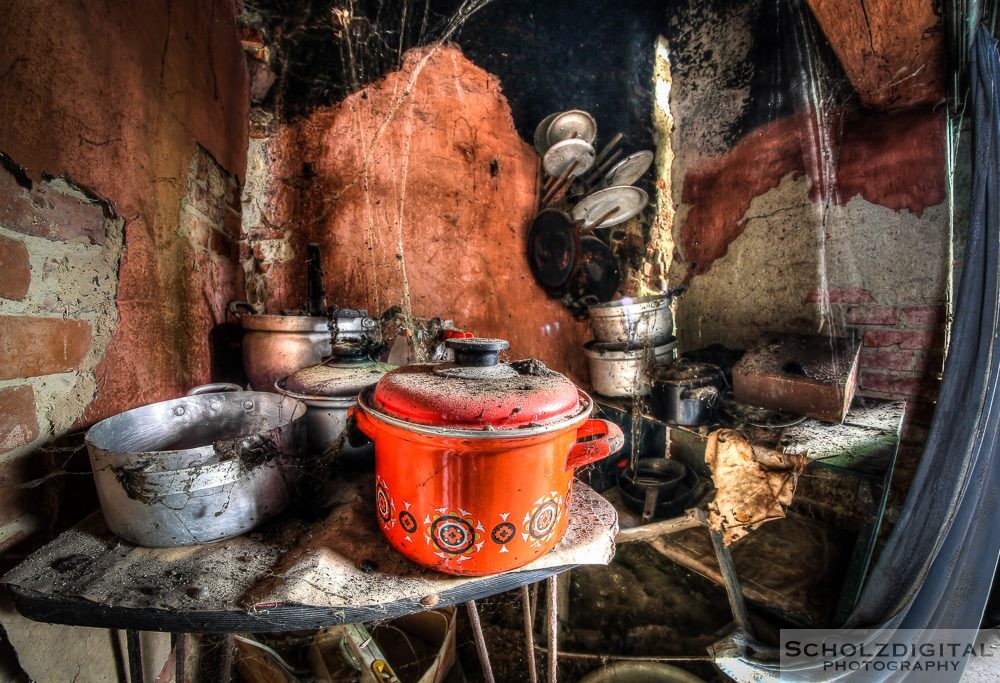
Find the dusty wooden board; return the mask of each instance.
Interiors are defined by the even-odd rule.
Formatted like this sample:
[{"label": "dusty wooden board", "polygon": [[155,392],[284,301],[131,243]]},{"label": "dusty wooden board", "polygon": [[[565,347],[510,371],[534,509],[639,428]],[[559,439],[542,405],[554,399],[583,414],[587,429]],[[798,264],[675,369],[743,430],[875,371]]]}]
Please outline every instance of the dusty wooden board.
[{"label": "dusty wooden board", "polygon": [[[869,474],[879,474],[884,471],[897,445],[905,411],[905,402],[856,397],[842,424],[831,424],[808,418],[787,427],[766,428],[735,423],[727,418],[714,424],[696,428],[666,426],[669,430],[672,456],[680,456],[685,463],[700,470],[705,444],[710,433],[721,427],[733,427],[739,429],[754,443],[787,453],[800,454],[828,465]],[[609,418],[619,423],[626,432],[626,441],[630,443],[630,434],[627,402],[600,398],[598,402]],[[653,425],[666,424],[649,415],[643,415],[643,420]]]},{"label": "dusty wooden board", "polygon": [[570,524],[566,534],[554,550],[519,570],[486,577],[454,577],[418,567],[393,550],[378,530],[372,497],[373,479],[368,473],[337,484],[332,492],[334,506],[324,519],[310,523],[289,513],[245,536],[200,546],[170,549],[146,549],[126,543],[109,532],[98,513],[43,547],[0,580],[11,587],[18,608],[32,618],[55,622],[175,630],[286,630],[391,617],[421,609],[423,603],[448,604],[495,593],[538,580],[563,568],[583,564],[606,564],[613,556],[618,517],[612,505],[588,487],[577,482],[571,499]]}]

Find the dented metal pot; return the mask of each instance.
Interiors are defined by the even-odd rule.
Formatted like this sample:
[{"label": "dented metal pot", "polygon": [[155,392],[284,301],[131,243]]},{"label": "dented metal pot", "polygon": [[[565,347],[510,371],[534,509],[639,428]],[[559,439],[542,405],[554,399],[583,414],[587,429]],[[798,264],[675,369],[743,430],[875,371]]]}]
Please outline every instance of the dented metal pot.
[{"label": "dented metal pot", "polygon": [[375,385],[379,379],[396,366],[372,360],[358,348],[351,345],[335,345],[333,357],[321,364],[302,369],[277,382],[274,387],[278,393],[303,401],[307,406],[308,439],[310,450],[315,454],[324,454],[333,449],[339,451],[340,455],[363,455],[372,451],[370,443],[354,448],[343,436],[348,423],[348,410],[357,403],[357,396],[364,389]]},{"label": "dented metal pot", "polygon": [[101,507],[109,529],[127,541],[147,547],[169,547],[199,544],[240,535],[285,509],[300,469],[299,457],[304,453],[306,406],[301,401],[271,393],[244,391],[232,384],[211,384],[193,389],[187,397],[142,406],[103,420],[88,430],[86,441]]},{"label": "dented metal pot", "polygon": [[286,376],[299,369],[318,363],[331,352],[331,336],[328,318],[319,316],[271,315],[242,315],[239,319],[245,332],[242,344],[242,353],[244,369],[251,384],[257,390],[269,391],[277,380]]}]

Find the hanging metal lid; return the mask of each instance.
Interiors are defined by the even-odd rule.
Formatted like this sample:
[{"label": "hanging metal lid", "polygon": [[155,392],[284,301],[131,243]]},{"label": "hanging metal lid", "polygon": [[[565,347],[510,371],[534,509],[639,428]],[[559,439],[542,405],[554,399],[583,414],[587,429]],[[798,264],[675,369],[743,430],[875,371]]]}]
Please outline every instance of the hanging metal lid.
[{"label": "hanging metal lid", "polygon": [[510,346],[504,339],[448,339],[445,344],[455,352],[455,363],[408,365],[386,374],[376,385],[369,404],[380,412],[411,423],[467,430],[509,430],[552,423],[579,415],[587,405],[576,386],[564,376],[548,369],[540,361],[529,359],[508,363],[499,363],[499,353]]}]

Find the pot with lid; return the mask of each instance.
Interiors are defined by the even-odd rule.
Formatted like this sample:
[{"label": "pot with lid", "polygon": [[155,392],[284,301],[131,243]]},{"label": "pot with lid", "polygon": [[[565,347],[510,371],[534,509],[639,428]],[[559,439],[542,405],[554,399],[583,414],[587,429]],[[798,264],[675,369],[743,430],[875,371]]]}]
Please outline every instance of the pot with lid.
[{"label": "pot with lid", "polygon": [[653,378],[651,395],[653,412],[656,417],[670,423],[683,426],[697,426],[710,422],[726,383],[723,371],[717,366],[707,363],[681,359],[670,366],[660,368]]},{"label": "pot with lid", "polygon": [[307,405],[306,419],[310,452],[323,455],[332,447],[337,449],[341,455],[360,456],[370,452],[370,444],[354,447],[343,435],[348,423],[348,412],[357,402],[358,393],[374,384],[396,366],[372,360],[357,343],[333,344],[333,355],[323,363],[299,370],[275,383],[275,388],[278,393],[301,401]]},{"label": "pot with lid", "polygon": [[498,362],[499,353],[510,345],[502,339],[452,339],[445,342],[455,353],[455,363],[409,365],[387,373],[374,388],[362,391],[355,413],[360,429],[376,442],[376,511],[380,527],[392,546],[416,563],[450,574],[481,575],[511,570],[524,565],[553,548],[566,531],[574,470],[619,451],[625,440],[618,425],[590,417],[593,401],[566,378],[532,359],[508,363]]}]

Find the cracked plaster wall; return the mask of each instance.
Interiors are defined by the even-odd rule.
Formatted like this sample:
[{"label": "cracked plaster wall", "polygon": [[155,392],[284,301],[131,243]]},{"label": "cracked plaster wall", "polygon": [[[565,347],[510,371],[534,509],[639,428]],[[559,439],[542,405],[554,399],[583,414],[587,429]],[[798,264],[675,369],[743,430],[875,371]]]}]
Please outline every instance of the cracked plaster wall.
[{"label": "cracked plaster wall", "polygon": [[[71,3],[44,1],[4,3],[0,13],[0,268],[0,460],[0,562],[14,562],[32,532],[54,533],[93,507],[93,488],[79,438],[62,437],[132,407],[177,396],[192,385],[212,380],[216,351],[209,343],[213,330],[225,321],[225,304],[243,290],[238,251],[240,181],[245,172],[248,98],[246,66],[236,24],[236,7],[230,2],[199,3],[194,0]],[[40,487],[27,484],[52,473]]]},{"label": "cracked plaster wall", "polygon": [[[822,32],[804,3],[787,3],[801,30],[796,44],[769,44],[758,19],[767,6],[750,2],[739,8],[700,12],[694,3],[676,16],[681,29],[672,35],[670,108],[673,115],[673,186],[675,255],[671,268],[671,284],[688,283],[688,291],[676,304],[676,332],[682,352],[715,343],[743,349],[765,331],[858,335],[863,341],[859,390],[869,396],[906,401],[908,414],[897,471],[897,504],[914,470],[933,410],[942,362],[947,307],[950,233],[945,188],[945,111],[932,105],[943,97],[931,78],[920,87],[917,104],[890,97],[891,112],[864,108],[855,92],[857,64],[846,64],[847,77],[824,38],[853,40],[831,30],[829,10],[822,15]],[[890,31],[897,7],[878,5],[880,30]],[[779,55],[784,71],[761,72],[760,54]],[[926,50],[934,36],[921,43],[922,59],[941,60],[940,47]],[[853,54],[837,41],[832,48],[841,59]],[[873,86],[869,81],[860,99],[867,103]]]},{"label": "cracked plaster wall", "polygon": [[536,286],[524,255],[524,240],[536,202],[537,155],[515,130],[509,106],[497,80],[472,62],[455,46],[430,46],[407,51],[402,69],[350,96],[336,106],[319,108],[305,119],[255,128],[251,145],[247,187],[244,197],[244,230],[249,248],[244,265],[250,285],[271,312],[301,307],[305,297],[305,243],[312,241],[322,244],[328,301],[342,306],[363,307],[376,314],[398,304],[406,316],[447,318],[479,335],[509,339],[511,358],[534,357],[581,382],[587,382],[587,362],[580,348],[589,335],[587,325],[573,320],[568,311]]}]

